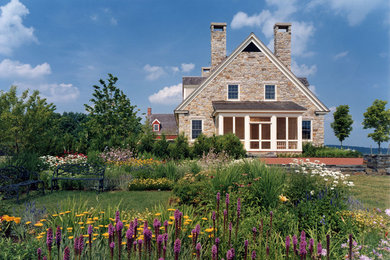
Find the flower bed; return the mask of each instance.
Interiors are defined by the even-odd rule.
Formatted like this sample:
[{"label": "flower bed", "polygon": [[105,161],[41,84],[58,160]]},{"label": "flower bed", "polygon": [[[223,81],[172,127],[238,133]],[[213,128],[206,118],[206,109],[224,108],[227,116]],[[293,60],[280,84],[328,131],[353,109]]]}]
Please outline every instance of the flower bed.
[{"label": "flower bed", "polygon": [[149,178],[147,179],[136,179],[132,180],[129,184],[129,189],[130,191],[151,190],[171,190],[174,182],[166,178],[151,179]]}]

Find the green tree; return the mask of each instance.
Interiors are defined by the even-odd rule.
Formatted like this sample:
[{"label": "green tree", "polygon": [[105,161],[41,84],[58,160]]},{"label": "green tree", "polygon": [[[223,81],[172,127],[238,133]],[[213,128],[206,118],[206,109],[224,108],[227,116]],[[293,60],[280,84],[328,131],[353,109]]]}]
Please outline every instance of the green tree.
[{"label": "green tree", "polygon": [[153,131],[152,132],[152,127],[150,124],[148,119],[146,119],[145,123],[142,128],[143,130],[142,134],[140,136],[140,140],[138,146],[138,152],[142,154],[143,153],[150,153],[153,151],[155,140],[155,135]]},{"label": "green tree", "polygon": [[120,146],[133,135],[138,135],[141,130],[141,118],[137,116],[136,106],[131,105],[129,98],[118,88],[115,85],[118,79],[111,74],[108,74],[109,77],[107,82],[101,79],[99,81],[101,86],[95,85],[93,87],[94,89],[93,98],[91,99],[92,105],[85,104],[86,111],[90,114],[90,118],[86,124],[88,131],[87,138],[89,139],[91,148],[102,151],[107,146],[111,147],[116,146]]},{"label": "green tree", "polygon": [[155,142],[153,148],[153,154],[159,157],[159,158],[166,159],[169,157],[169,152],[168,148],[169,144],[166,138],[165,134],[162,134],[160,139]]},{"label": "green tree", "polygon": [[378,144],[380,154],[380,149],[381,143],[390,140],[390,109],[386,109],[387,101],[380,100],[376,99],[373,103],[373,105],[367,108],[367,110],[364,114],[364,119],[362,123],[365,129],[374,128],[374,132],[367,135],[371,138]]},{"label": "green tree", "polygon": [[31,152],[39,154],[43,154],[55,147],[55,113],[54,115],[55,106],[51,103],[47,103],[45,98],[41,98],[38,91],[34,91],[29,96],[29,90],[24,91],[18,98],[16,86],[12,86],[8,92],[0,91],[0,144],[8,148],[15,153],[26,152]]},{"label": "green tree", "polygon": [[335,135],[339,140],[341,144],[341,148],[342,148],[342,144],[345,139],[349,136],[352,130],[352,126],[353,122],[352,117],[349,113],[349,106],[347,105],[339,105],[336,109],[336,110],[333,114],[334,120],[335,121],[331,123],[331,126],[335,134]]}]

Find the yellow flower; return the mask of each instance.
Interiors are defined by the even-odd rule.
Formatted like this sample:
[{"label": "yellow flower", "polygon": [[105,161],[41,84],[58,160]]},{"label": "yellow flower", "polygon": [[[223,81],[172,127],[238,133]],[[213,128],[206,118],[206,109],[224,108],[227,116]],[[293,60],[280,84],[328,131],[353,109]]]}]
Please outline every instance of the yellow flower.
[{"label": "yellow flower", "polygon": [[213,232],[214,229],[212,228],[207,228],[209,229],[205,229],[205,232],[209,233]]},{"label": "yellow flower", "polygon": [[171,208],[169,208],[168,211],[175,211],[175,209]]},{"label": "yellow flower", "polygon": [[85,212],[87,211],[83,212],[83,214],[89,214],[89,212]]},{"label": "yellow flower", "polygon": [[82,226],[81,225],[80,229],[84,229],[86,227]]},{"label": "yellow flower", "polygon": [[58,216],[58,214],[54,214],[51,216],[56,217]]},{"label": "yellow flower", "polygon": [[66,211],[63,213],[67,214],[71,212],[72,211]]},{"label": "yellow flower", "polygon": [[176,218],[173,216],[168,217],[172,220],[174,220]]},{"label": "yellow flower", "polygon": [[47,220],[45,219],[41,219],[40,222],[45,222]]},{"label": "yellow flower", "polygon": [[155,213],[155,216],[160,216],[162,214],[160,213]]},{"label": "yellow flower", "polygon": [[99,219],[98,217],[94,217],[93,220],[96,221]]},{"label": "yellow flower", "polygon": [[89,237],[89,235],[87,234],[85,235],[82,236],[84,237]]},{"label": "yellow flower", "polygon": [[73,236],[69,236],[68,239],[72,240],[74,237]]},{"label": "yellow flower", "polygon": [[100,214],[104,214],[106,212],[102,211],[101,210]]},{"label": "yellow flower", "polygon": [[20,217],[15,217],[14,220],[15,223],[18,224],[20,223],[21,219]]},{"label": "yellow flower", "polygon": [[105,227],[102,225],[97,225],[100,227]]},{"label": "yellow flower", "polygon": [[28,221],[25,223],[26,225],[31,224],[31,221]]},{"label": "yellow flower", "polygon": [[288,199],[287,197],[283,195],[279,195],[279,199],[281,202],[285,202],[289,200]]},{"label": "yellow flower", "polygon": [[35,224],[33,225],[37,227],[42,227],[43,225],[43,224],[39,222]]},{"label": "yellow flower", "polygon": [[204,220],[209,220],[207,218],[203,217],[203,218],[200,219]]},{"label": "yellow flower", "polygon": [[79,225],[83,225],[85,223],[83,222],[78,222]]},{"label": "yellow flower", "polygon": [[68,226],[67,231],[72,231],[73,229],[73,227],[69,227]]},{"label": "yellow flower", "polygon": [[100,234],[95,234],[97,233],[93,234],[93,236],[98,236]]},{"label": "yellow flower", "polygon": [[174,223],[172,221],[168,221],[168,224],[171,225]]},{"label": "yellow flower", "polygon": [[94,227],[94,229],[99,229],[99,227]]},{"label": "yellow flower", "polygon": [[38,240],[42,238],[44,236],[37,236],[36,239],[38,239]]},{"label": "yellow flower", "polygon": [[190,217],[186,215],[182,217],[185,219],[188,219]]},{"label": "yellow flower", "polygon": [[124,241],[123,240],[122,245],[126,245],[126,242]]}]

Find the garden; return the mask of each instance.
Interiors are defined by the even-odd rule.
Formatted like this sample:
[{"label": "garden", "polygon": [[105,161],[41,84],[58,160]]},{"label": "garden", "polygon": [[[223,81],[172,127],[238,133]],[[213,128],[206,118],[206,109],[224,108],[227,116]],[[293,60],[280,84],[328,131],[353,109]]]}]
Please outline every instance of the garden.
[{"label": "garden", "polygon": [[[54,170],[58,165],[73,163],[100,163],[106,166],[104,193],[96,193],[97,185],[93,182],[86,182],[62,180],[59,184],[61,190],[45,195],[34,193],[17,203],[13,200],[1,200],[1,216],[0,259],[230,259],[388,259],[390,255],[390,240],[388,233],[390,225],[389,192],[390,184],[388,176],[379,176],[371,180],[366,176],[350,176],[329,170],[317,162],[297,160],[287,168],[271,167],[255,159],[245,159],[214,151],[214,147],[208,152],[194,159],[172,160],[143,155],[138,157],[128,148],[114,148],[88,155],[67,152],[60,156],[41,156],[34,161],[40,167],[39,175],[48,188]],[[376,202],[367,184],[371,181],[375,185],[381,183],[382,192],[376,195],[381,203]],[[358,193],[355,187],[368,187],[366,192]],[[202,150],[198,143],[191,148]]]}]

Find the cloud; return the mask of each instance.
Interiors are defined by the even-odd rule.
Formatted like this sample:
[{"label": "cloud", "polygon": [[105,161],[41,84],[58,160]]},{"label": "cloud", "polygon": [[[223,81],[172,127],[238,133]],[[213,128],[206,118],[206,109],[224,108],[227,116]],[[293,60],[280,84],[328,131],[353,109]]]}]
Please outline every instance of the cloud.
[{"label": "cloud", "polygon": [[111,25],[117,25],[118,23],[117,19],[112,17],[111,17],[110,21]]},{"label": "cloud", "polygon": [[167,86],[152,95],[148,98],[151,103],[156,104],[168,105],[177,104],[181,102],[182,98],[182,85],[180,82],[179,84],[171,86]]},{"label": "cloud", "polygon": [[350,26],[355,26],[360,24],[365,19],[368,14],[377,8],[384,4],[387,5],[386,1],[382,0],[368,0],[370,1],[364,0],[314,0],[308,4],[309,11],[314,8],[320,6],[328,5],[332,9],[333,13],[346,17]]},{"label": "cloud", "polygon": [[148,75],[145,77],[149,80],[155,80],[159,78],[165,74],[165,72],[163,68],[159,66],[152,66],[148,64],[144,66],[144,70]]},{"label": "cloud", "polygon": [[13,50],[18,47],[27,42],[36,42],[37,40],[34,34],[34,29],[31,27],[28,28],[23,25],[22,21],[23,17],[29,14],[29,10],[21,3],[17,0],[12,0],[4,6],[0,6],[1,13],[0,18],[0,54],[11,55]]},{"label": "cloud", "polygon": [[343,51],[345,52],[341,52],[333,56],[333,59],[336,60],[340,59],[347,56],[349,52],[350,51]]},{"label": "cloud", "polygon": [[90,19],[93,21],[97,21],[98,19],[98,15],[96,14],[94,14],[90,16]]},{"label": "cloud", "polygon": [[273,27],[276,22],[283,22],[292,21],[292,55],[299,56],[308,56],[313,53],[307,51],[307,44],[314,35],[315,29],[312,23],[300,21],[294,21],[293,14],[297,12],[296,1],[294,0],[290,1],[276,0],[267,0],[267,4],[275,11],[268,10],[264,10],[257,14],[249,15],[243,12],[239,12],[234,15],[231,24],[232,29],[239,29],[245,27],[258,27],[269,41],[268,47],[273,50],[273,41],[272,41],[274,33]]},{"label": "cloud", "polygon": [[195,64],[191,63],[182,63],[181,66],[181,71],[185,73],[192,71],[195,67]]},{"label": "cloud", "polygon": [[48,102],[59,103],[67,103],[75,100],[79,97],[80,93],[79,89],[71,84],[59,83],[61,84],[53,83],[52,84],[46,83],[38,84],[34,85],[30,83],[16,82],[12,85],[15,85],[24,90],[26,89],[37,90],[40,92],[40,95],[48,100]]},{"label": "cloud", "polygon": [[0,77],[3,78],[13,77],[28,78],[37,78],[51,73],[51,68],[49,64],[48,63],[44,63],[33,67],[29,64],[23,64],[18,61],[8,60],[10,59],[4,59],[0,64]]},{"label": "cloud", "polygon": [[317,72],[317,66],[315,65],[310,66],[310,67],[305,64],[298,65],[293,59],[292,64],[292,70],[296,76],[301,77],[307,77],[313,75]]}]

